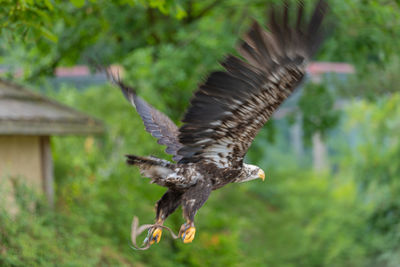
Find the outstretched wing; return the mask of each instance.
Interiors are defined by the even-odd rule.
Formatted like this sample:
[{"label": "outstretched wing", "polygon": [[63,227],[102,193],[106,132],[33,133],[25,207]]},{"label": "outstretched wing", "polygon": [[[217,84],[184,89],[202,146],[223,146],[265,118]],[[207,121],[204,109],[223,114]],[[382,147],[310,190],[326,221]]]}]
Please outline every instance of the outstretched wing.
[{"label": "outstretched wing", "polygon": [[112,82],[119,86],[126,99],[134,106],[142,119],[146,130],[154,137],[158,139],[158,144],[167,146],[166,153],[173,155],[173,159],[178,162],[182,157],[176,153],[182,146],[178,138],[178,128],[172,120],[167,116],[158,110],[153,107],[144,100],[137,95],[134,89],[124,84],[120,79],[116,77],[110,72],[106,71],[107,76],[112,80]]},{"label": "outstretched wing", "polygon": [[254,23],[238,50],[245,61],[230,54],[222,64],[226,71],[213,72],[195,94],[190,106],[183,119],[184,124],[180,129],[179,139],[183,146],[177,153],[182,156],[181,162],[196,162],[200,161],[212,163],[221,168],[242,168],[243,158],[257,133],[278,107],[293,91],[303,78],[307,62],[317,49],[322,41],[321,24],[328,6],[325,1],[321,0],[317,4],[311,18],[307,24],[304,20],[303,3],[298,3],[297,16],[294,26],[290,26],[288,15],[289,9],[287,4],[281,14],[272,9],[269,15],[268,32],[262,29],[259,24]]}]

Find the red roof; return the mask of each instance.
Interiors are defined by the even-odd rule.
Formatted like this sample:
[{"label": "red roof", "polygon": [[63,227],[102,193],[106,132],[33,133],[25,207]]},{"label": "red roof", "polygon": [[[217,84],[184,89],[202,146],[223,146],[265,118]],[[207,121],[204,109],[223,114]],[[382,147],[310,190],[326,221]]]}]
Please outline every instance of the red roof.
[{"label": "red roof", "polygon": [[[312,62],[308,65],[307,70],[309,74],[318,76],[318,75],[326,73],[336,73],[351,74],[355,72],[355,69],[353,65],[347,63],[335,62]],[[55,73],[55,77],[79,77],[90,76],[91,74],[90,70],[87,66],[83,65],[78,65],[71,67],[60,67],[56,68]],[[5,72],[5,69],[0,69],[0,73]],[[22,70],[17,70],[16,73],[18,73]],[[121,68],[114,65],[114,67]]]},{"label": "red roof", "polygon": [[72,77],[85,76],[89,76],[90,74],[90,69],[86,66],[80,65],[82,66],[66,67],[60,67],[56,68],[55,72],[55,76],[60,77]]},{"label": "red roof", "polygon": [[[307,71],[312,75],[318,75],[326,73],[336,73],[351,74],[355,72],[355,69],[353,65],[347,63],[325,62],[312,62],[307,66]],[[90,75],[90,69],[86,66],[76,66],[72,67],[60,67],[56,69],[55,75],[58,77],[73,77],[86,76]]]},{"label": "red roof", "polygon": [[351,74],[355,72],[355,69],[353,65],[346,63],[323,62],[322,62],[312,62],[307,66],[307,71],[312,75],[318,75],[326,73],[336,73]]}]

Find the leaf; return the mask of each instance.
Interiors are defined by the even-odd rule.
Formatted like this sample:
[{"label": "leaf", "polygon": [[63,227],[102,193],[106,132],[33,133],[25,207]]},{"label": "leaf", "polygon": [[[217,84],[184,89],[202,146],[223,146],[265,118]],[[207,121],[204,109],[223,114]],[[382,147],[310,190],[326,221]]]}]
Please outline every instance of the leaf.
[{"label": "leaf", "polygon": [[52,2],[49,0],[44,0],[44,2],[46,6],[49,10],[53,11],[54,9]]},{"label": "leaf", "polygon": [[41,28],[39,29],[45,38],[46,38],[55,43],[59,42],[58,41],[58,36],[53,33],[47,29],[43,27],[39,27]]},{"label": "leaf", "polygon": [[46,28],[40,25],[39,25],[32,23],[25,22],[25,24],[39,31],[44,37],[53,42],[56,43],[58,42],[58,36],[56,35]]},{"label": "leaf", "polygon": [[75,7],[79,8],[84,6],[85,4],[85,0],[70,0],[70,1]]},{"label": "leaf", "polygon": [[177,5],[176,8],[176,13],[175,17],[179,20],[183,19],[184,18],[187,16],[187,12],[179,5]]}]

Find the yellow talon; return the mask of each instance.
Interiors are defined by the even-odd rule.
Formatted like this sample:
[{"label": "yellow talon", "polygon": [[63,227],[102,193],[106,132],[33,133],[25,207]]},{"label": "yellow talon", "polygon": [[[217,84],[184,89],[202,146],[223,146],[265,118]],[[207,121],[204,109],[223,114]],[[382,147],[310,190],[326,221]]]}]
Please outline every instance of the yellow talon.
[{"label": "yellow talon", "polygon": [[189,228],[183,233],[182,238],[183,242],[186,243],[191,243],[193,240],[194,239],[196,230],[195,227],[191,227]]},{"label": "yellow talon", "polygon": [[153,231],[149,244],[150,242],[150,245],[154,244],[155,242],[158,243],[159,243],[159,242],[161,238],[162,233],[162,229],[161,228],[157,228]]}]

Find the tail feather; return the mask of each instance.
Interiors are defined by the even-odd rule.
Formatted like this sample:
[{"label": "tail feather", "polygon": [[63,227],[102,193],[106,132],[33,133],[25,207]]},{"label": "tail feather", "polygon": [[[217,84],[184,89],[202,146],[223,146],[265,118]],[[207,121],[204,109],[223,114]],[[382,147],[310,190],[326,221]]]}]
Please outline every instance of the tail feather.
[{"label": "tail feather", "polygon": [[174,172],[174,164],[168,161],[154,157],[144,157],[133,155],[126,155],[126,163],[129,165],[133,165],[138,166],[142,175],[156,180],[161,179],[165,177]]},{"label": "tail feather", "polygon": [[147,157],[143,157],[134,155],[126,155],[126,163],[129,165],[137,165],[139,166],[144,164],[147,165],[153,165],[165,167],[171,167],[172,163],[168,161],[151,156]]}]

